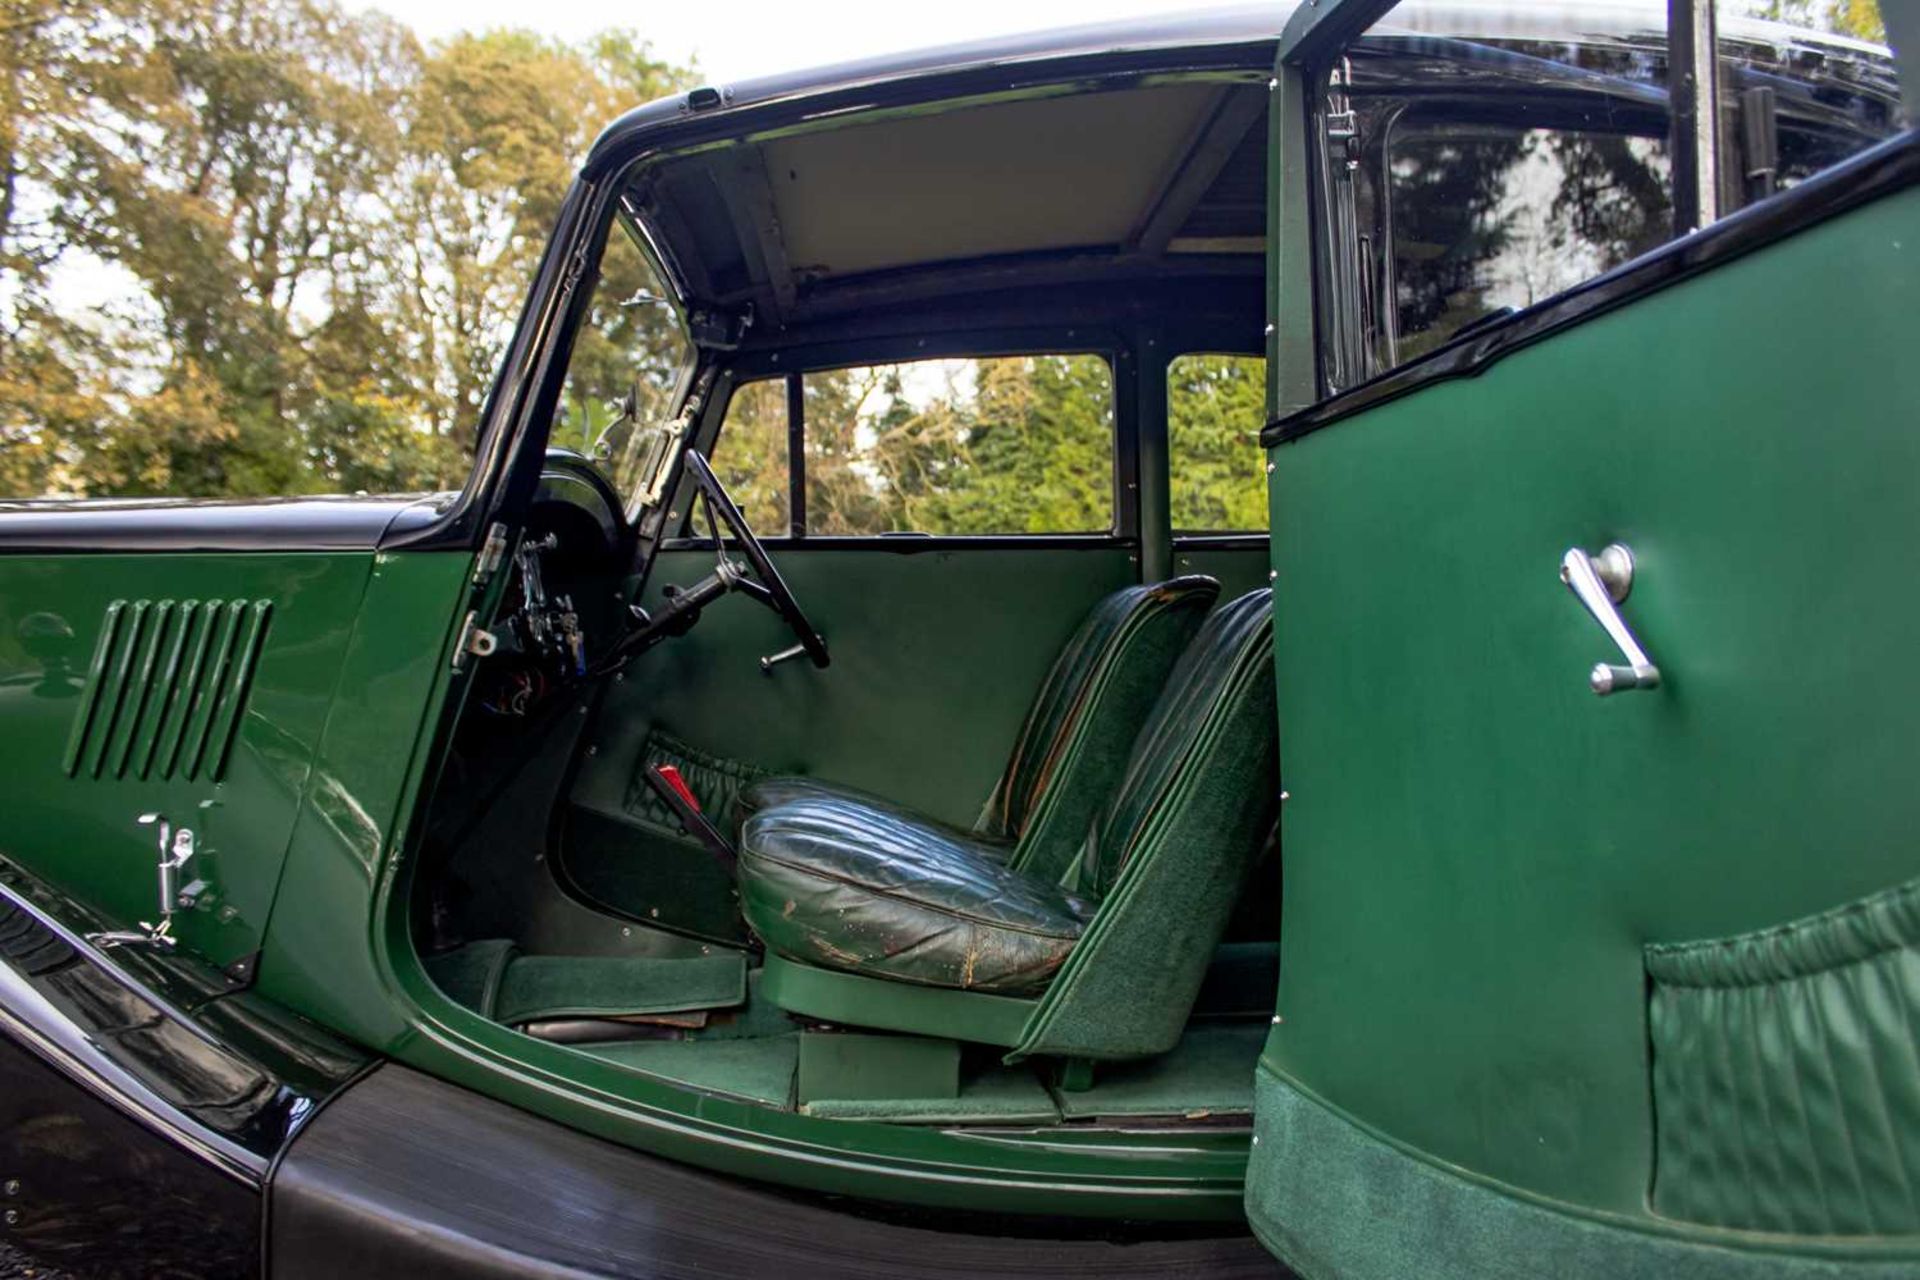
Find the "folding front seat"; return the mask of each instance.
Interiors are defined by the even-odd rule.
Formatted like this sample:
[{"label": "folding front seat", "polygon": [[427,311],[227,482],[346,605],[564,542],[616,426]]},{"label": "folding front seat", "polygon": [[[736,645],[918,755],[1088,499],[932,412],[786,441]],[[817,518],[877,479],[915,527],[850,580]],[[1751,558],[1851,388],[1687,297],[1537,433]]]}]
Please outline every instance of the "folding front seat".
[{"label": "folding front seat", "polygon": [[[1214,578],[1196,575],[1122,589],[1099,601],[1063,647],[1039,689],[1001,777],[968,835],[1000,861],[1043,877],[1057,877],[1077,852],[1089,820],[1111,793],[1136,736],[1175,663],[1194,636],[1220,589]],[[775,777],[751,785],[739,797],[741,823],[760,810],[805,797],[828,798],[872,812],[905,827],[954,834],[953,827],[863,792],[808,777]]]},{"label": "folding front seat", "polygon": [[740,833],[739,880],[743,913],[768,950],[761,991],[790,1012],[834,1022],[1007,1046],[1010,1060],[1036,1053],[1097,1060],[1164,1053],[1178,1039],[1247,873],[1266,845],[1279,797],[1270,592],[1263,588],[1211,614],[1177,664],[1102,806],[1082,830],[1079,851],[1056,877],[1011,860],[989,839],[873,808],[846,794],[796,792],[751,814]]}]

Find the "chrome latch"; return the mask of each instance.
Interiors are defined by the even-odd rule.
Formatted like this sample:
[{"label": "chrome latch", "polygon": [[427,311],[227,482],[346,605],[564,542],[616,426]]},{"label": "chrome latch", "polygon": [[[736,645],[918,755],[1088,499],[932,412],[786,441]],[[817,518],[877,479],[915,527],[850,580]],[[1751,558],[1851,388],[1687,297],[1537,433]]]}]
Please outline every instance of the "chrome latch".
[{"label": "chrome latch", "polygon": [[1624,620],[1617,606],[1627,598],[1633,582],[1634,560],[1631,551],[1624,544],[1612,543],[1594,557],[1579,548],[1569,549],[1563,557],[1559,576],[1618,647],[1626,665],[1596,663],[1589,675],[1589,687],[1598,697],[1631,690],[1651,690],[1660,687],[1661,674]]},{"label": "chrome latch", "polygon": [[104,949],[122,945],[148,945],[170,951],[178,942],[170,930],[176,906],[190,906],[203,886],[196,880],[192,893],[181,890],[179,873],[195,855],[195,837],[193,831],[186,827],[175,828],[163,814],[152,812],[139,815],[136,821],[142,826],[157,826],[159,918],[157,922],[140,921],[138,930],[105,931],[87,934],[88,941]]},{"label": "chrome latch", "polygon": [[468,612],[456,642],[451,664],[453,670],[458,673],[464,670],[470,656],[485,658],[496,652],[499,646],[498,638],[490,631],[480,625],[478,610]]}]

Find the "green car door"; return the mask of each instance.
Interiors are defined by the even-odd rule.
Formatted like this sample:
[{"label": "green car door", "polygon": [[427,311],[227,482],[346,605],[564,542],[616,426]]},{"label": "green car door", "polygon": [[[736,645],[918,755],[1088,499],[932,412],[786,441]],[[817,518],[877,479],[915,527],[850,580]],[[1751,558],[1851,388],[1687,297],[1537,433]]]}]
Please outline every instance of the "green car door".
[{"label": "green car door", "polygon": [[[258,954],[297,813],[327,782],[314,774],[316,749],[331,720],[380,695],[379,671],[440,651],[466,581],[470,553],[414,556],[443,567],[443,607],[416,619],[412,635],[382,631],[383,659],[357,663],[354,688],[342,689],[343,666],[381,562],[380,540],[425,526],[437,515],[433,504],[397,499],[242,503],[22,503],[0,510],[0,770],[11,781],[0,854],[92,908],[131,944],[162,930],[179,947],[246,979]],[[407,743],[395,743],[395,768],[405,764]]]},{"label": "green car door", "polygon": [[[1920,534],[1914,321],[1920,286],[1920,139],[1896,129],[1890,139],[1719,222],[1408,360],[1424,267],[1399,238],[1399,364],[1269,426],[1285,880],[1279,1008],[1262,1062],[1247,1207],[1256,1232],[1302,1273],[1319,1276],[1911,1275],[1920,1255],[1920,799],[1913,782],[1920,614],[1908,587]],[[1461,124],[1424,152],[1418,106],[1396,117],[1399,151],[1353,153],[1391,193],[1484,145]],[[1549,144],[1510,153],[1537,209],[1551,209],[1546,166],[1575,151],[1571,126]],[[1622,170],[1667,145],[1627,131],[1586,149]],[[1351,333],[1337,361],[1383,349],[1372,332]],[[1322,313],[1323,336],[1338,346],[1341,318]]]}]

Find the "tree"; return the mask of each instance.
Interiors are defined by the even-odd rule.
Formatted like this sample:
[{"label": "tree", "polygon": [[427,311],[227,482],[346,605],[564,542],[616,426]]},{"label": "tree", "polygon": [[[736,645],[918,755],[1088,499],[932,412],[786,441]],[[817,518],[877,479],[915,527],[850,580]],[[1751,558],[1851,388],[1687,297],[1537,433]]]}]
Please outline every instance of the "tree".
[{"label": "tree", "polygon": [[[613,32],[574,47],[515,32],[461,37],[425,51],[408,31],[378,14],[349,14],[331,0],[115,0],[100,8],[53,0],[0,0],[0,479],[7,493],[248,495],[447,487],[464,476],[486,393],[537,258],[591,130],[623,107],[670,90],[686,74],[654,60],[631,34]],[[125,283],[111,307],[93,314],[61,312],[48,285],[62,271]],[[628,327],[665,329],[656,317]]]}]

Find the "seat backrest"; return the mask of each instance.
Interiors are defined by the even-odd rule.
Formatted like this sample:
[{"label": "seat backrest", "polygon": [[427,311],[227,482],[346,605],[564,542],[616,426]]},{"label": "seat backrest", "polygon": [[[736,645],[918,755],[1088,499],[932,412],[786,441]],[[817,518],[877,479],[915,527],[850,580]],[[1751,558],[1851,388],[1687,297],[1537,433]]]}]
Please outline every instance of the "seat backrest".
[{"label": "seat backrest", "polygon": [[1263,588],[1228,603],[1209,617],[1181,658],[1143,728],[1110,800],[1088,832],[1071,882],[1080,892],[1100,896],[1098,912],[1049,988],[1011,1058],[1041,1053],[1101,1058],[1139,1057],[1164,1052],[1177,1041],[1247,874],[1264,849],[1278,804],[1278,747],[1272,647],[1272,592]]},{"label": "seat backrest", "polygon": [[1098,602],[1060,652],[1038,692],[1002,775],[974,829],[988,838],[1018,841],[1009,864],[1036,876],[1057,879],[1076,854],[1090,821],[1112,794],[1134,742],[1168,676],[1218,595],[1218,581],[1196,575],[1122,589]]}]

